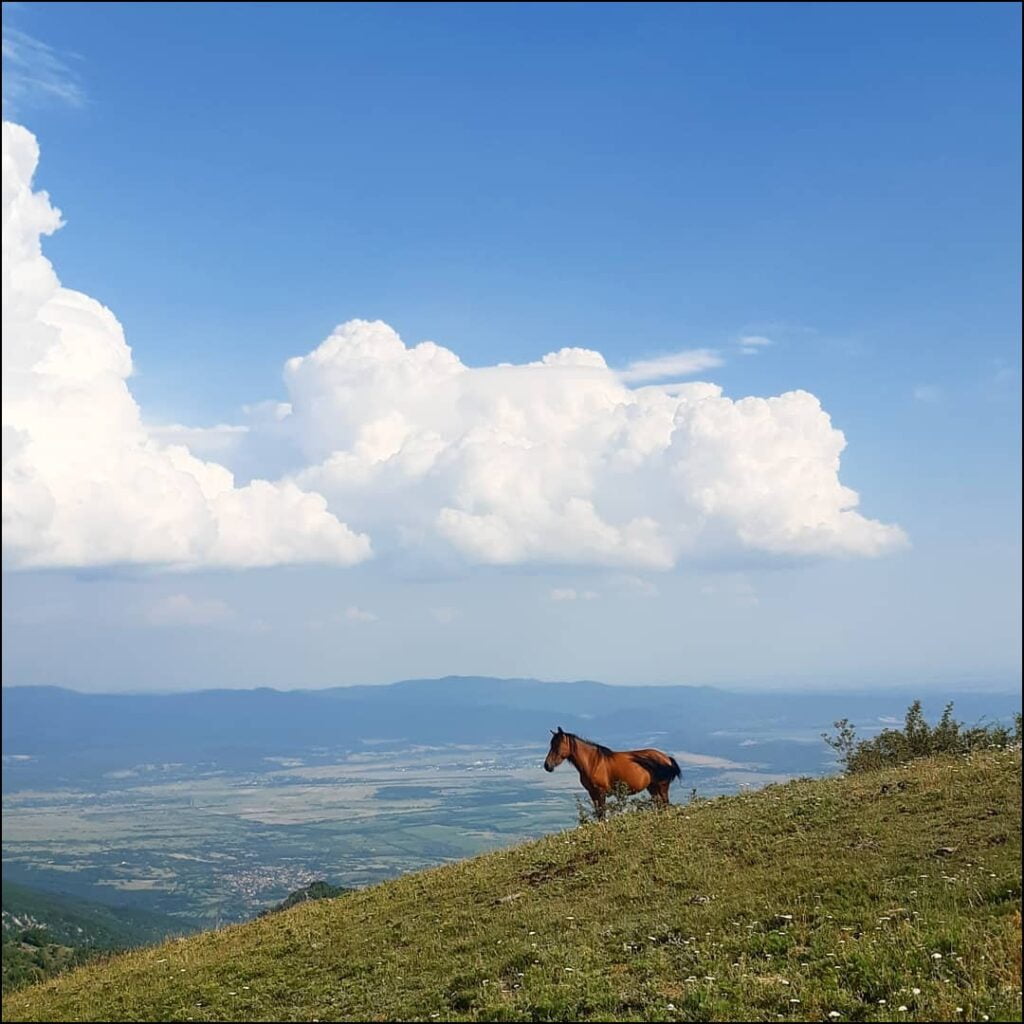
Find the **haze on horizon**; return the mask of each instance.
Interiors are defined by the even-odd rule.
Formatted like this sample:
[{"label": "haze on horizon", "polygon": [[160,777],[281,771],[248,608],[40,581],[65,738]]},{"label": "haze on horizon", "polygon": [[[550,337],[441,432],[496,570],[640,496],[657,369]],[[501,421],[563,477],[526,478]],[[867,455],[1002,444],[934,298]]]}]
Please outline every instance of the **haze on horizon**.
[{"label": "haze on horizon", "polygon": [[[124,691],[249,687],[308,688],[457,674],[772,688],[1015,687],[1020,681],[1019,10],[991,4],[729,8],[725,6],[371,7],[201,6],[182,19],[175,7],[28,5],[4,15],[4,683]],[[207,39],[235,40],[217,62],[202,57]],[[181,54],[195,55],[181,89]]]}]

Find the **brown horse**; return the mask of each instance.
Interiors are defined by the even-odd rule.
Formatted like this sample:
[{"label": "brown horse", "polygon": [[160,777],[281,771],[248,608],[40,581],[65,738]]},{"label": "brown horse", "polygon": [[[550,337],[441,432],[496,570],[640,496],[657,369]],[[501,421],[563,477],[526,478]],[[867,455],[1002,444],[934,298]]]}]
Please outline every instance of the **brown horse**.
[{"label": "brown horse", "polygon": [[632,794],[646,789],[657,804],[669,804],[669,789],[671,782],[681,776],[681,770],[675,759],[659,750],[651,748],[627,751],[614,751],[605,746],[581,738],[560,728],[553,733],[549,751],[544,763],[545,770],[551,772],[566,759],[578,770],[581,783],[591,797],[598,817],[603,817],[606,797],[618,783],[624,783]]}]

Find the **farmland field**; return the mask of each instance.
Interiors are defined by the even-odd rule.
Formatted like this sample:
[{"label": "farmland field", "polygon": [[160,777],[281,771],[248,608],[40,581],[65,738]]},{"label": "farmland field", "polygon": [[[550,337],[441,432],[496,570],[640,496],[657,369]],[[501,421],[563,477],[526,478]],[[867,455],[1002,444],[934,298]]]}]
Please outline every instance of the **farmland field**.
[{"label": "farmland field", "polygon": [[[107,773],[87,787],[7,792],[3,812],[3,869],[5,878],[107,901],[158,910],[180,917],[184,928],[241,920],[318,877],[349,886],[364,885],[420,867],[461,858],[569,826],[576,821],[577,774],[568,766],[551,776],[540,769],[544,748],[532,745],[482,749],[460,746],[358,754],[322,751],[267,760],[265,770],[238,772],[213,765],[142,764]],[[766,782],[776,778],[713,758],[714,766],[689,764],[674,799],[683,799],[693,785],[706,795],[737,788],[729,771]]]}]

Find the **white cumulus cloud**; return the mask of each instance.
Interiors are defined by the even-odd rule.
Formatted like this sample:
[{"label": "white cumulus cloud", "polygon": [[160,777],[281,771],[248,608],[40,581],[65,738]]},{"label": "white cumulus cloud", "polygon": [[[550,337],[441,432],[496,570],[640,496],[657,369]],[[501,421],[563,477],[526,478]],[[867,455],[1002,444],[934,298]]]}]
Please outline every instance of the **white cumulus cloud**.
[{"label": "white cumulus cloud", "polygon": [[384,548],[403,550],[445,547],[466,561],[498,565],[535,562],[665,569],[686,558],[712,558],[746,552],[785,555],[877,555],[905,542],[902,530],[861,516],[856,493],[840,483],[837,470],[845,439],[813,395],[799,390],[769,398],[729,399],[715,384],[694,382],[630,388],[597,352],[568,348],[531,364],[470,368],[448,349],[428,341],[408,348],[388,324],[356,320],[340,325],[316,350],[287,362],[285,376],[291,412],[283,422],[303,452],[297,483],[324,494],[346,521],[369,531]]},{"label": "white cumulus cloud", "polygon": [[3,122],[3,535],[5,561],[12,566],[78,566],[119,563],[145,563],[187,567],[203,565],[250,566],[319,561],[348,565],[370,556],[369,538],[353,532],[328,511],[325,499],[288,481],[276,484],[258,479],[240,488],[224,465],[195,458],[187,448],[147,431],[127,384],[132,368],[131,354],[116,316],[94,299],[63,287],[41,249],[41,237],[58,229],[62,220],[46,194],[31,189],[39,151],[34,136],[19,125]]},{"label": "white cumulus cloud", "polygon": [[[684,560],[736,562],[768,556],[873,556],[905,543],[901,529],[861,515],[858,495],[839,480],[840,455],[846,443],[815,396],[804,391],[733,400],[716,384],[677,379],[719,364],[717,353],[697,349],[612,370],[598,351],[567,347],[528,364],[470,367],[434,341],[409,346],[382,321],[353,320],[339,326],[316,348],[285,363],[283,399],[250,405],[248,426],[147,428],[128,387],[132,359],[116,317],[95,300],[61,286],[39,242],[60,225],[60,214],[30,185],[39,151],[27,130],[4,123],[4,178],[4,550],[7,563],[22,567],[141,563],[178,567],[267,565],[294,562],[350,564],[369,557],[370,543],[395,565],[542,564],[614,567],[626,573],[668,569]],[[238,485],[226,465],[237,458],[252,468],[274,465],[284,478]]]}]

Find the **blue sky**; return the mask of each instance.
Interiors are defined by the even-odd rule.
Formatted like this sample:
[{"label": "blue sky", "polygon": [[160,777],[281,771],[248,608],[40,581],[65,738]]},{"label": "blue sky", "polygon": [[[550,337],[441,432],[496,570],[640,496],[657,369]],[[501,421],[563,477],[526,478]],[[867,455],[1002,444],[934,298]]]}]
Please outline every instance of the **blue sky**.
[{"label": "blue sky", "polygon": [[[290,5],[8,4],[4,22],[29,70],[45,43],[62,96],[29,83],[4,112],[37,136],[42,156],[35,181],[62,211],[67,225],[42,243],[62,282],[113,309],[132,349],[131,391],[147,424],[243,424],[243,406],[287,397],[281,369],[352,318],[387,321],[409,345],[431,338],[472,367],[531,362],[566,346],[599,351],[612,368],[679,351],[713,349],[720,365],[697,374],[734,398],[810,391],[847,437],[838,479],[859,493],[864,517],[901,527],[910,543],[871,558],[775,547],[675,558],[669,568],[552,557],[554,547],[498,565],[430,558],[378,545],[373,511],[357,522],[329,492],[331,513],[372,538],[377,557],[356,567],[194,568],[61,563],[6,572],[4,681],[123,687],[356,682],[455,671],[640,681],[813,682],[1019,678],[1020,556],[1020,7],[1008,4],[774,5]],[[239,478],[300,472],[267,442],[222,457]],[[771,340],[745,354],[741,338]]]}]

